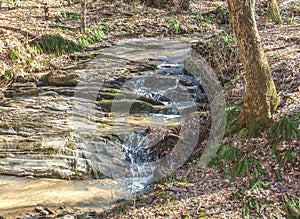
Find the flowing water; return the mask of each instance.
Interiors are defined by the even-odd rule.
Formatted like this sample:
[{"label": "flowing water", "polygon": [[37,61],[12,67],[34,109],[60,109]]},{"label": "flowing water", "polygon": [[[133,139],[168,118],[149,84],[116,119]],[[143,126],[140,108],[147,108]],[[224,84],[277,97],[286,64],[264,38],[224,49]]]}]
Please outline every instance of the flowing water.
[{"label": "flowing water", "polygon": [[[42,204],[57,206],[64,204],[75,207],[101,210],[111,206],[117,200],[130,198],[133,193],[145,189],[146,185],[180,166],[191,150],[187,149],[178,153],[177,146],[186,143],[195,144],[199,134],[196,130],[186,136],[184,129],[193,129],[192,124],[186,122],[187,116],[194,112],[207,110],[207,99],[203,90],[193,76],[183,73],[183,61],[188,55],[191,40],[173,39],[164,40],[146,39],[139,39],[95,52],[92,59],[55,72],[44,74],[36,78],[30,78],[23,82],[19,82],[5,92],[6,99],[0,101],[0,212],[13,212],[17,209]],[[156,162],[165,158],[164,169],[159,169],[162,163]],[[168,156],[173,151],[175,151],[169,160]]]}]

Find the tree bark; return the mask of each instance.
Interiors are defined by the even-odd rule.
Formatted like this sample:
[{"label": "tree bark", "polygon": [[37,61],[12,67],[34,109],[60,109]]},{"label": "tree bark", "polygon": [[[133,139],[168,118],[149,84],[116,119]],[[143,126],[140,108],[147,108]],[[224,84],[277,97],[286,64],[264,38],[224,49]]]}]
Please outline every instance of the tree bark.
[{"label": "tree bark", "polygon": [[278,5],[276,0],[268,0],[267,3],[268,10],[268,14],[271,20],[276,23],[279,24],[281,24],[282,21],[281,16],[280,14]]},{"label": "tree bark", "polygon": [[238,121],[239,130],[246,128],[248,137],[257,135],[263,128],[269,127],[271,119],[271,115],[275,112],[279,102],[279,100],[269,67],[267,60],[262,47],[255,19],[255,0],[227,0],[228,2],[233,30],[237,40],[239,53],[240,53],[245,70],[247,83],[246,88],[246,94],[241,112]]},{"label": "tree bark", "polygon": [[80,24],[81,28],[81,32],[84,33],[85,33],[86,29],[86,0],[81,0],[81,26]]}]

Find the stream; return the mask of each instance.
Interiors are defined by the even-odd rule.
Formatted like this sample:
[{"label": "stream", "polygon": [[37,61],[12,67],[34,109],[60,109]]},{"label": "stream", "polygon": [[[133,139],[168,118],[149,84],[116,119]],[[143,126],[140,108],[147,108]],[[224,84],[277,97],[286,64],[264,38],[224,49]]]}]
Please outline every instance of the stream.
[{"label": "stream", "polygon": [[135,193],[150,190],[152,183],[160,179],[183,165],[197,146],[200,138],[207,137],[210,123],[208,97],[195,78],[183,70],[183,63],[189,53],[192,39],[169,39],[165,40],[149,39],[135,39],[120,45],[94,51],[87,56],[79,56],[78,63],[59,70],[39,74],[21,80],[5,91],[5,98],[0,103],[0,211],[5,215],[23,208],[35,206],[39,204],[58,206],[62,205],[86,209],[104,210],[113,206],[116,201],[131,198]]}]

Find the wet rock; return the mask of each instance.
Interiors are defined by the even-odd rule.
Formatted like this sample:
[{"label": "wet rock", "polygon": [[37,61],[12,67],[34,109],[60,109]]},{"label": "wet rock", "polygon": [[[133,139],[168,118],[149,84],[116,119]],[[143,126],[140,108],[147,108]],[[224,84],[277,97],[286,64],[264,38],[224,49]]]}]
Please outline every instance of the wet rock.
[{"label": "wet rock", "polygon": [[35,83],[15,83],[13,87],[6,89],[3,93],[6,98],[10,98],[23,96],[26,95],[26,96],[35,95],[39,93],[39,89],[36,88]]},{"label": "wet rock", "polygon": [[[183,59],[187,51],[188,44],[180,45],[176,42],[167,46],[166,50],[155,41],[146,46],[144,42],[132,43],[120,48],[112,48],[81,66],[77,66],[40,74],[34,74],[34,78],[28,78],[26,83],[17,83],[11,88],[6,91],[7,99],[1,100],[0,109],[1,113],[0,122],[0,174],[20,176],[47,177],[69,179],[81,179],[98,178],[103,176],[97,166],[106,165],[107,161],[117,157],[117,162],[126,159],[126,155],[122,147],[121,136],[125,136],[131,132],[128,127],[132,128],[142,136],[148,135],[145,131],[150,123],[165,130],[177,125],[176,119],[169,121],[169,115],[179,115],[179,110],[184,113],[201,106],[202,93],[192,77],[181,73]],[[176,139],[164,131],[161,132],[167,136],[154,151],[160,155],[167,151],[166,145],[175,143]],[[136,119],[124,118],[124,114],[136,115],[141,116]],[[156,49],[160,55],[153,60],[153,53]],[[115,130],[119,131],[117,138],[111,137]],[[91,88],[90,82],[99,82]],[[113,116],[111,111],[117,112]],[[106,169],[112,169],[108,165]],[[161,44],[166,45],[164,40]],[[101,156],[105,152],[105,157]]]},{"label": "wet rock", "polygon": [[150,113],[154,112],[154,107],[149,103],[137,100],[133,100],[125,99],[123,100],[102,100],[98,102],[98,104],[104,112],[112,112],[112,109],[114,112],[129,113]]},{"label": "wet rock", "polygon": [[97,214],[94,210],[93,212],[86,212],[82,215],[78,217],[84,219],[89,219],[96,218]]},{"label": "wet rock", "polygon": [[59,218],[61,219],[75,219],[75,216],[73,215],[65,215],[61,217]]},{"label": "wet rock", "polygon": [[45,209],[41,206],[36,206],[35,209],[35,211],[40,212],[44,210]]},{"label": "wet rock", "polygon": [[54,210],[51,209],[47,207],[44,209],[50,214],[54,214],[55,213]]},{"label": "wet rock", "polygon": [[45,216],[45,215],[49,215],[49,212],[45,210],[44,210],[40,212],[41,214]]},{"label": "wet rock", "polygon": [[106,89],[101,91],[100,90],[98,97],[97,96],[97,101],[102,100],[121,100],[125,99],[134,100],[138,100],[149,103],[153,105],[164,105],[161,101],[148,97],[136,94],[132,92],[123,90],[113,89]]}]

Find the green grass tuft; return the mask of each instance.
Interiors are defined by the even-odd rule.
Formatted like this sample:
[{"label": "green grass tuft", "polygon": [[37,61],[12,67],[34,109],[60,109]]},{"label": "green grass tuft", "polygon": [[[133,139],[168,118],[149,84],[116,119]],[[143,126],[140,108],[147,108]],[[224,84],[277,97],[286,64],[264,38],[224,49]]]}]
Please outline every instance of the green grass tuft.
[{"label": "green grass tuft", "polygon": [[83,48],[71,40],[66,39],[60,35],[47,35],[40,39],[34,47],[37,53],[43,53],[48,54],[53,53],[57,55],[58,56],[60,56],[64,54],[69,54],[80,51]]}]

